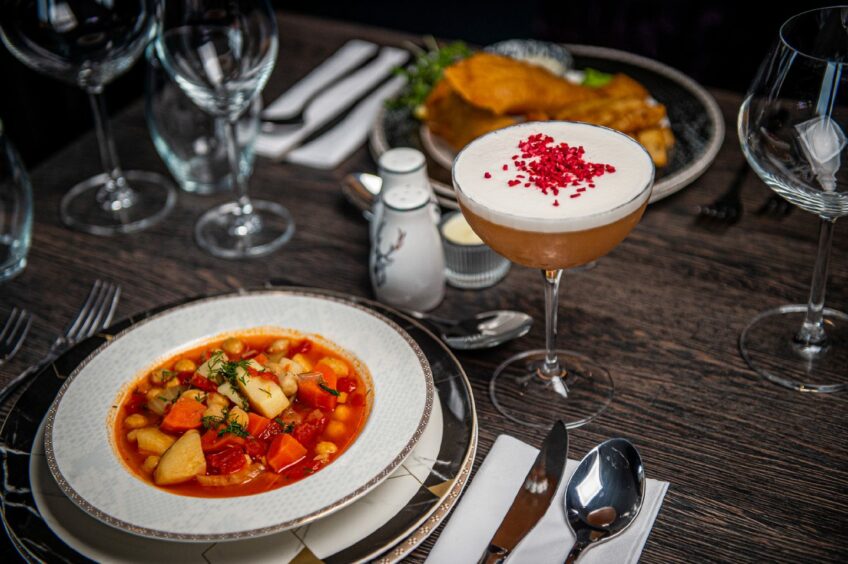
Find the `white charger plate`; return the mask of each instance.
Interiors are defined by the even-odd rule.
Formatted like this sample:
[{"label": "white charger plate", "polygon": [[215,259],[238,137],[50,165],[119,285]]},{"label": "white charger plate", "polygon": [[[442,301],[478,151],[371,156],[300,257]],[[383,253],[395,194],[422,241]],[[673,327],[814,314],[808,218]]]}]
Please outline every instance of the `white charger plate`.
[{"label": "white charger plate", "polygon": [[[132,327],[95,351],[70,375],[50,409],[45,432],[45,449],[49,469],[64,494],[90,515],[111,526],[146,537],[189,542],[236,540],[266,535],[296,527],[325,516],[355,501],[383,481],[409,454],[426,427],[433,405],[433,383],[430,368],[418,345],[391,320],[355,304],[315,293],[272,292],[205,299],[169,310]],[[139,375],[160,360],[196,346],[220,334],[255,327],[279,327],[322,336],[355,355],[370,371],[374,390],[371,414],[356,441],[333,463],[321,471],[294,484],[261,494],[234,498],[197,498],[172,494],[141,481],[119,459],[113,443],[114,405]]]}]

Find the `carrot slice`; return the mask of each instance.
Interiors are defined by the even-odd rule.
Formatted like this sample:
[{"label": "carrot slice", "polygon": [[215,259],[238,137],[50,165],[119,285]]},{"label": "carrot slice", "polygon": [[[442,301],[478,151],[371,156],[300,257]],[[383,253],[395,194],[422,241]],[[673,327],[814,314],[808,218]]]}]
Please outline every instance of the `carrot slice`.
[{"label": "carrot slice", "polygon": [[311,407],[329,411],[335,409],[337,401],[337,397],[320,386],[324,383],[317,379],[315,380],[302,380],[298,383],[297,400]]},{"label": "carrot slice", "polygon": [[199,428],[202,424],[202,416],[207,406],[189,397],[185,397],[179,399],[171,408],[163,420],[160,426],[161,430],[169,432],[178,433]]},{"label": "carrot slice", "polygon": [[241,446],[245,445],[245,439],[236,435],[230,433],[226,433],[219,436],[219,430],[225,427],[222,423],[218,429],[211,428],[204,433],[201,438],[201,447],[204,452],[214,452],[220,450],[229,445],[236,445]]},{"label": "carrot slice", "polygon": [[249,421],[247,427],[247,431],[251,436],[256,437],[270,424],[271,420],[267,418],[252,412],[248,412]]},{"label": "carrot slice", "polygon": [[275,472],[279,472],[289,466],[303,459],[308,450],[289,434],[280,434],[275,437],[270,446],[267,452],[266,457],[267,462]]}]

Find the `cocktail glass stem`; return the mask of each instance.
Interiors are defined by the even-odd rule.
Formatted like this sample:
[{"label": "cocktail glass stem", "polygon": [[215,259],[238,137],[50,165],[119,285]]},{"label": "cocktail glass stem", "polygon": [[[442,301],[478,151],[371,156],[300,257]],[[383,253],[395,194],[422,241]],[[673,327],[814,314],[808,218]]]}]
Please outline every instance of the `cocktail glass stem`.
[{"label": "cocktail glass stem", "polygon": [[563,271],[559,268],[550,270],[542,270],[545,286],[546,352],[545,359],[540,368],[540,376],[547,379],[558,378],[563,374],[556,351],[557,345],[558,296],[560,283]]},{"label": "cocktail glass stem", "polygon": [[98,191],[96,195],[97,201],[106,209],[117,213],[132,206],[136,200],[136,195],[127,182],[118,160],[113,138],[108,119],[108,114],[102,92],[102,86],[88,88],[87,91],[94,116],[96,131],[102,165],[109,179]]},{"label": "cocktail glass stem", "polygon": [[835,220],[821,217],[818,248],[806,313],[802,326],[795,336],[795,343],[801,353],[806,356],[812,356],[822,351],[827,345],[827,336],[823,321],[823,316],[827,279]]}]

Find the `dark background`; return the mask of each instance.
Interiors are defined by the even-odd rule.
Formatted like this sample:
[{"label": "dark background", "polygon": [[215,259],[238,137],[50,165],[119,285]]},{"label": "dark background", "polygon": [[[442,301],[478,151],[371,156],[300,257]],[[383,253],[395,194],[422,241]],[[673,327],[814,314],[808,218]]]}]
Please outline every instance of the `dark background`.
[{"label": "dark background", "polygon": [[[707,86],[742,92],[746,89],[760,62],[775,39],[781,23],[793,14],[832,2],[747,2],[743,0],[699,1],[592,0],[581,2],[562,0],[494,0],[487,2],[464,2],[456,0],[342,2],[307,0],[272,0],[278,9],[364,23],[482,45],[509,38],[533,38],[561,42],[607,46],[645,55],[675,67]],[[10,138],[20,151],[27,166],[33,166],[93,126],[91,113],[86,96],[78,89],[32,71],[19,62],[4,48],[0,46],[0,117]],[[144,64],[139,62],[132,70],[109,85],[106,91],[107,101],[113,113],[143,94]]]}]

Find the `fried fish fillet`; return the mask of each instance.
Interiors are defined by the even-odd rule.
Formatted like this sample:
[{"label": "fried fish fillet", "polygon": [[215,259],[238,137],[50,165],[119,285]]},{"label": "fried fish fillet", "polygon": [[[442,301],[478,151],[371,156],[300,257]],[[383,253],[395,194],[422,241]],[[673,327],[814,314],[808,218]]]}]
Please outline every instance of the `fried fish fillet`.
[{"label": "fried fish fillet", "polygon": [[541,67],[511,58],[484,52],[479,52],[448,67],[444,72],[444,78],[459,95],[472,106],[488,110],[497,115],[521,115],[534,112],[552,115],[558,110],[571,104],[597,97],[593,89],[572,83]]},{"label": "fried fish fillet", "polygon": [[488,110],[476,107],[468,103],[454,90],[449,82],[442,79],[432,90],[425,103],[425,120],[431,132],[443,138],[453,147],[458,150],[474,139],[488,132],[503,128],[516,122],[516,118],[507,116],[499,116]]},{"label": "fried fish fillet", "polygon": [[554,117],[561,120],[580,121],[608,127],[629,134],[645,129],[657,127],[666,115],[665,105],[657,104],[652,104],[643,98],[621,98],[612,100],[606,99],[594,100],[590,103],[576,104],[563,109],[556,113]]}]

